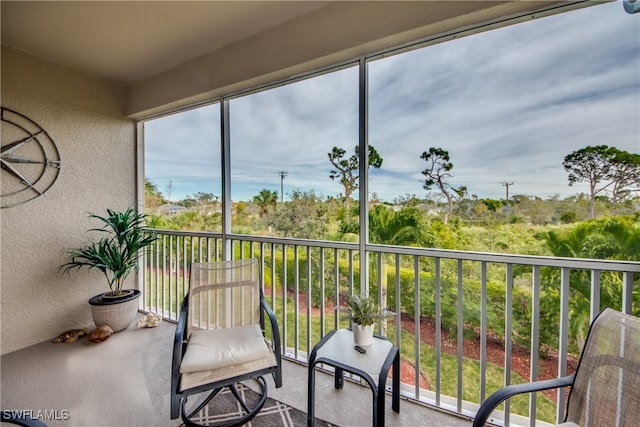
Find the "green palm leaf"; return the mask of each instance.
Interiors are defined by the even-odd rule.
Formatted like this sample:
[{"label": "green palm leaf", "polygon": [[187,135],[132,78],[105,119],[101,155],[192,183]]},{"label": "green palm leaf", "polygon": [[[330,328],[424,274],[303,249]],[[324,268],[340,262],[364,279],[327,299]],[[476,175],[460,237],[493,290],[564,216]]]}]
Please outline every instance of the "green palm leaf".
[{"label": "green palm leaf", "polygon": [[91,218],[97,219],[103,222],[103,227],[89,230],[107,234],[97,241],[80,248],[68,250],[70,261],[60,266],[59,271],[66,272],[75,269],[97,269],[105,275],[112,293],[117,295],[121,291],[124,281],[133,270],[137,269],[139,252],[147,247],[157,240],[157,235],[144,231],[145,215],[136,213],[132,207],[123,212],[107,209],[107,216],[101,216],[94,214],[89,214]]}]

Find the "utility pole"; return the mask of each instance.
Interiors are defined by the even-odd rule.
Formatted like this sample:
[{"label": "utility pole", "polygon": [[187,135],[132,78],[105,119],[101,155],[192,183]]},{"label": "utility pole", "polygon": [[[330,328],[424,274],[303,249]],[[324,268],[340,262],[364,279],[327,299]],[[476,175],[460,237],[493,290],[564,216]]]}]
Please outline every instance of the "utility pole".
[{"label": "utility pole", "polygon": [[509,199],[509,186],[511,186],[515,184],[512,182],[501,182],[502,186],[506,187],[506,201],[508,205]]},{"label": "utility pole", "polygon": [[288,175],[287,171],[281,171],[277,173],[280,175],[281,183],[281,193],[280,191],[281,197],[281,203],[283,203],[283,184],[284,178]]}]

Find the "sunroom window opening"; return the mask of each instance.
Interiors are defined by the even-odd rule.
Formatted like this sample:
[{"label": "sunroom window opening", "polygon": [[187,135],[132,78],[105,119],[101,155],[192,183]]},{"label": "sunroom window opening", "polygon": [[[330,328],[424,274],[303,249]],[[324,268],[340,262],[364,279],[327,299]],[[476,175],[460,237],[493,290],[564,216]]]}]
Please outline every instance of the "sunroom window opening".
[{"label": "sunroom window opening", "polygon": [[220,107],[217,103],[149,120],[144,122],[144,155],[145,187],[144,212],[149,215],[150,225],[155,228],[221,232],[221,196]]},{"label": "sunroom window opening", "polygon": [[[229,109],[231,233],[359,242],[364,206],[369,210],[368,242],[375,243],[490,251],[540,253],[540,245],[519,248],[495,238],[486,247],[484,239],[459,239],[449,234],[441,240],[432,235],[406,237],[406,233],[392,233],[389,225],[400,226],[405,220],[413,229],[432,230],[433,221],[470,227],[515,223],[523,226],[554,225],[587,219],[589,200],[584,181],[570,184],[563,163],[564,156],[582,147],[607,145],[638,156],[639,123],[639,42],[640,22],[620,9],[621,4],[608,3],[502,27],[491,31],[471,30],[467,36],[427,41],[424,46],[378,54],[367,65],[367,142],[379,157],[378,166],[368,165],[367,203],[360,205],[358,184],[349,187],[348,171],[353,179],[362,173],[360,165],[349,161],[358,157],[359,130],[358,69],[355,65],[271,85],[254,92],[229,95]],[[175,221],[162,227],[220,231],[221,169],[220,105],[214,104],[145,122],[145,181],[160,197],[146,203],[145,211],[170,199],[169,208],[192,203],[196,194],[212,195],[214,210],[206,210],[213,222]],[[638,210],[637,192],[620,193],[619,203],[613,203],[609,191],[600,193],[595,201],[595,216],[632,214]],[[452,167],[440,182],[424,173],[433,159],[444,160],[446,154]],[[187,118],[191,115],[206,115],[198,125],[191,127]],[[204,183],[184,189],[186,181]],[[203,176],[199,164],[210,161]],[[181,148],[187,141],[194,150]],[[196,129],[203,135],[190,137]],[[589,35],[580,29],[589,26]],[[427,179],[434,181],[425,189]]]},{"label": "sunroom window opening", "polygon": [[[328,240],[335,239],[340,218],[345,215],[345,192],[341,177],[332,177],[332,165],[330,155],[334,149],[347,151],[351,156],[358,145],[358,69],[351,67],[315,76],[271,89],[229,100],[232,216],[232,233]],[[352,206],[357,198],[357,191],[350,197]]]},{"label": "sunroom window opening", "polygon": [[[470,35],[368,62],[368,143],[381,153],[383,166],[369,171],[369,242],[375,243],[517,253],[537,253],[541,248],[536,245],[520,247],[507,240],[493,243],[477,238],[413,234],[409,232],[393,233],[389,225],[402,229],[400,222],[417,230],[434,230],[433,221],[463,224],[470,230],[477,226],[517,224],[532,226],[557,225],[573,218],[577,221],[589,219],[589,182],[571,182],[563,163],[567,156],[586,147],[608,146],[636,156],[640,154],[640,72],[640,20],[626,14],[619,3],[607,3]],[[626,193],[626,199],[614,203],[611,187],[595,199],[595,216],[634,214],[640,205],[637,192]]]}]

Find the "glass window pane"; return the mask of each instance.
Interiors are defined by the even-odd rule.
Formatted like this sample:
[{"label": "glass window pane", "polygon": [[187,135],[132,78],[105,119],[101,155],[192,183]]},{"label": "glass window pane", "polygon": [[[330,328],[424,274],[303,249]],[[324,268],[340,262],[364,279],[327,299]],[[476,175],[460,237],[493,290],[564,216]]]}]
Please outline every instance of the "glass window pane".
[{"label": "glass window pane", "polygon": [[[539,222],[558,220],[555,212],[538,218],[532,206],[535,200],[562,199],[589,192],[588,183],[570,185],[563,164],[564,156],[588,146],[608,145],[635,154],[639,154],[640,21],[626,14],[619,3],[608,3],[468,36],[370,62],[369,67],[369,141],[384,157],[383,168],[371,171],[370,196],[385,202],[404,202],[415,197],[422,203],[421,208],[432,217],[454,217],[471,222],[483,220],[488,208],[482,205],[482,198],[499,202],[498,214],[504,213],[507,219],[517,215],[524,221]],[[446,153],[452,166],[442,180],[446,194],[435,182],[427,192],[423,187],[428,176],[422,173],[436,156],[443,161]],[[451,197],[453,211],[448,213],[447,196]],[[585,207],[578,214],[584,218],[588,211]],[[430,147],[444,150],[429,154]],[[420,158],[426,151],[428,160]]]},{"label": "glass window pane", "polygon": [[217,231],[221,231],[221,216],[220,201],[221,193],[220,112],[219,104],[205,106],[144,122],[145,152],[145,181],[147,189],[145,200],[145,213],[158,215],[155,226],[160,228]]},{"label": "glass window pane", "polygon": [[319,202],[345,194],[339,180],[330,178],[331,165],[328,155],[335,146],[352,153],[358,144],[358,74],[356,68],[349,68],[309,78],[305,80],[231,100],[230,105],[231,166],[232,226],[233,233],[256,234],[273,234],[281,236],[320,239],[331,239],[335,234],[335,220],[344,204],[341,198],[327,208]]}]

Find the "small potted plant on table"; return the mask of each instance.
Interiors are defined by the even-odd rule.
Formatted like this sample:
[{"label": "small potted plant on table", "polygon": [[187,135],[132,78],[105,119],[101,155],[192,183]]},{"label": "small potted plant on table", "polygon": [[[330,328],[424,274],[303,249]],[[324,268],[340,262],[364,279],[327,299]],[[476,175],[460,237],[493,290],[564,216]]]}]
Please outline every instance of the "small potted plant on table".
[{"label": "small potted plant on table", "polygon": [[355,344],[361,346],[367,346],[372,344],[373,336],[374,324],[378,321],[393,317],[393,313],[385,308],[381,308],[371,296],[361,297],[357,295],[353,295],[348,297],[346,301],[353,330]]},{"label": "small potted plant on table", "polygon": [[93,214],[88,215],[103,222],[102,228],[96,228],[89,230],[101,233],[103,237],[83,247],[69,250],[70,261],[60,266],[60,270],[64,272],[85,267],[89,269],[99,269],[107,279],[110,291],[92,297],[89,301],[96,326],[107,325],[117,332],[127,328],[135,318],[137,311],[140,291],[136,289],[123,289],[124,282],[131,272],[138,268],[139,251],[151,245],[158,237],[154,234],[146,233],[143,229],[145,215],[136,213],[132,207],[124,212],[120,212],[107,209],[107,216],[103,217]]}]

